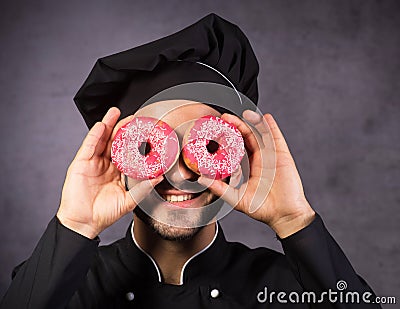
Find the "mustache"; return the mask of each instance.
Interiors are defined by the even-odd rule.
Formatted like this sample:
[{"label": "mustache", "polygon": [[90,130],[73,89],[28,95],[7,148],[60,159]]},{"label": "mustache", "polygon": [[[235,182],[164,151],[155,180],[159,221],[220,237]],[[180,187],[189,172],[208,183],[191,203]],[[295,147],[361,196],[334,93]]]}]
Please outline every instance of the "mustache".
[{"label": "mustache", "polygon": [[204,186],[197,182],[197,180],[193,181],[185,180],[186,181],[175,182],[171,182],[166,178],[164,178],[160,183],[155,186],[155,189],[158,190],[166,191],[170,189],[176,189],[189,193],[198,193],[203,192],[210,191],[208,188]]}]

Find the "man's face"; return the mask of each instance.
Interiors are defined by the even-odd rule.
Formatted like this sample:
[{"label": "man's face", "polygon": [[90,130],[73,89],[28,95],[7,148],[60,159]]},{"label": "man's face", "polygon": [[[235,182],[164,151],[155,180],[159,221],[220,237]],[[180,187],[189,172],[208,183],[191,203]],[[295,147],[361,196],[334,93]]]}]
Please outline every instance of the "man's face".
[{"label": "man's face", "polygon": [[[205,220],[214,218],[223,202],[219,201],[220,206],[204,207],[218,198],[207,189],[203,188],[200,192],[193,194],[184,190],[183,188],[190,188],[190,183],[195,183],[199,176],[188,168],[185,164],[180,154],[178,159],[174,165],[164,176],[164,180],[155,187],[155,191],[161,199],[158,201],[148,198],[149,201],[143,200],[141,204],[151,203],[151,217],[149,211],[136,207],[134,213],[152,229],[164,239],[175,240],[180,240],[189,239],[199,231]],[[157,102],[146,106],[136,112],[134,116],[143,116],[152,117],[161,120],[169,125],[177,134],[181,147],[184,134],[194,120],[206,115],[220,116],[219,112],[207,105],[190,101],[178,100]],[[167,200],[172,200],[181,195],[185,195],[190,198],[190,208],[196,208],[195,212],[178,205],[185,202],[173,202],[173,209]],[[121,120],[117,125],[114,133],[123,125],[131,120],[132,116]],[[189,204],[186,200],[185,205]]]}]

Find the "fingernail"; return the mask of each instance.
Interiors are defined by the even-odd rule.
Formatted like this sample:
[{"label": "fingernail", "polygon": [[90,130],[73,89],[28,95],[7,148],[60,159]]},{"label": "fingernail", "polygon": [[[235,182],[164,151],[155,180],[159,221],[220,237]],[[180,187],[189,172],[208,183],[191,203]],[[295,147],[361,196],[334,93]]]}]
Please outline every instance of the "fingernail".
[{"label": "fingernail", "polygon": [[262,116],[258,114],[258,113],[251,110],[247,110],[243,113],[243,117],[247,118],[249,121],[256,122],[260,121],[261,117]]},{"label": "fingernail", "polygon": [[208,187],[212,184],[213,180],[203,176],[200,176],[197,181],[202,185],[206,187]]},{"label": "fingernail", "polygon": [[159,184],[164,178],[161,174],[160,176],[159,176],[156,178],[152,179],[152,184],[155,185]]}]

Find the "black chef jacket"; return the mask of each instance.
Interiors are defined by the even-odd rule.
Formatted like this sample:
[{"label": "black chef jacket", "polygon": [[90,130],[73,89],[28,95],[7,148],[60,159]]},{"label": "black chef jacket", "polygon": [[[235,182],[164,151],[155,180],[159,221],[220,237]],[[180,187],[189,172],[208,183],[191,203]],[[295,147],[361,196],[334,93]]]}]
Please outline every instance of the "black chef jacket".
[{"label": "black chef jacket", "polygon": [[[251,249],[240,243],[226,241],[221,226],[218,226],[216,236],[211,244],[204,250],[190,259],[182,270],[181,285],[172,285],[161,282],[158,269],[154,261],[138,247],[132,236],[131,228],[127,231],[126,236],[113,244],[99,247],[99,239],[91,240],[80,235],[63,226],[56,217],[52,219],[30,258],[13,271],[13,280],[0,305],[0,309],[46,308],[217,308],[381,308],[376,304],[366,304],[362,302],[361,294],[369,290],[372,295],[368,300],[374,300],[374,294],[364,280],[357,275],[342,251],[326,229],[318,214],[310,225],[285,239],[280,239],[285,255],[266,248]],[[339,290],[360,293],[360,304],[339,302]],[[327,295],[321,299],[321,294],[330,290],[337,292],[337,302],[328,301]],[[314,291],[316,299],[302,297],[303,291]],[[342,286],[338,291],[337,285],[340,280],[348,286],[345,290]],[[282,293],[278,301],[277,294]]]}]

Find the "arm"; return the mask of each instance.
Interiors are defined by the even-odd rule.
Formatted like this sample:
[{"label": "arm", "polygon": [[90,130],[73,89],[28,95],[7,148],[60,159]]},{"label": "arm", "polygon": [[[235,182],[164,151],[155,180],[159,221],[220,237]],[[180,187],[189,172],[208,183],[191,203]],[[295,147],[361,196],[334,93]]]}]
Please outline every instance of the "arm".
[{"label": "arm", "polygon": [[162,176],[152,180],[139,182],[130,191],[126,191],[122,176],[115,166],[111,162],[110,153],[113,131],[120,113],[117,108],[111,108],[104,117],[102,121],[95,124],[88,133],[74,159],[68,169],[63,188],[60,206],[56,217],[52,220],[31,256],[19,269],[12,283],[1,304],[1,309],[10,308],[15,309],[32,308],[36,309],[47,308],[64,308],[85,277],[95,254],[98,243],[97,235],[136,207],[137,203],[151,191],[154,185],[163,179]]},{"label": "arm", "polygon": [[33,252],[30,258],[26,261],[13,272],[13,281],[1,303],[0,308],[64,308],[86,275],[92,260],[96,253],[99,239],[91,240],[72,231],[61,225],[55,216],[50,222],[47,228]]},{"label": "arm", "polygon": [[[343,279],[348,283],[350,291],[371,291],[367,284],[357,275],[342,251],[325,228],[322,221],[309,204],[305,196],[301,180],[294,161],[282,133],[272,115],[268,114],[263,116],[251,111],[244,111],[243,116],[255,129],[253,129],[238,117],[228,114],[221,115],[225,120],[234,124],[241,132],[244,138],[250,161],[249,179],[237,189],[219,180],[211,180],[200,177],[199,182],[221,197],[236,209],[259,221],[263,222],[272,228],[281,240],[289,264],[297,279],[305,291],[321,292],[329,289],[336,289],[336,282]],[[341,303],[333,304],[335,308],[342,308]],[[352,304],[347,304],[348,308],[352,308]],[[325,303],[322,308],[328,308]]]},{"label": "arm", "polygon": [[[324,303],[320,304],[321,308],[364,308],[382,308],[377,304],[372,303],[375,296],[373,291],[363,279],[357,274],[341,249],[325,227],[321,217],[317,214],[315,219],[308,226],[286,238],[280,240],[287,259],[296,278],[305,291],[314,291],[319,299]],[[358,294],[354,296],[354,301],[359,301],[359,305],[351,303],[353,296],[349,294],[355,292]],[[348,302],[344,301],[340,302],[340,293],[342,291],[343,299],[348,298]],[[329,296],[329,289],[334,293]],[[362,301],[364,296],[367,301]],[[349,292],[348,296],[345,295]]]}]

